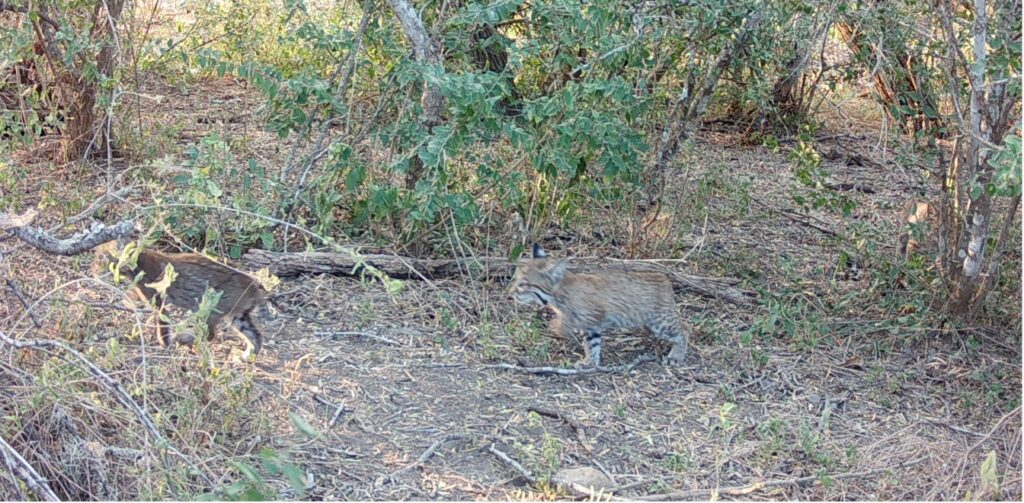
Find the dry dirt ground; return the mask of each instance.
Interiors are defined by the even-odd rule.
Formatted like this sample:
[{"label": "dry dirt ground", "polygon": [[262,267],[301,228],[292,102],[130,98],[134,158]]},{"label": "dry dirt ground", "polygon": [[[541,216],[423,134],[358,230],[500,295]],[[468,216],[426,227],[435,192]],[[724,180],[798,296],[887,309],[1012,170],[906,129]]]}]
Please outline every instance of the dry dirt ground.
[{"label": "dry dirt ground", "polygon": [[[895,329],[882,321],[901,315],[868,305],[847,306],[849,317],[838,317],[835,303],[871,288],[872,274],[837,270],[841,246],[825,232],[787,217],[787,199],[761,196],[785,191],[791,177],[785,155],[739,141],[741,135],[709,127],[681,161],[692,167],[676,181],[679,198],[685,182],[701,188],[709,221],[686,238],[697,251],[674,269],[695,274],[744,277],[743,289],[788,292],[778,306],[740,305],[694,295],[679,295],[680,310],[693,332],[687,365],[673,368],[655,360],[624,372],[578,376],[540,376],[488,367],[498,363],[568,366],[582,354],[579,343],[557,339],[543,329],[546,314],[511,304],[502,282],[460,280],[406,281],[403,291],[390,296],[379,283],[340,276],[285,277],[279,291],[283,312],[264,327],[268,343],[255,364],[229,363],[236,341],[216,341],[208,349],[166,351],[127,336],[132,317],[103,305],[114,297],[88,281],[57,288],[86,275],[88,257],[52,258],[9,240],[4,243],[4,275],[17,279],[29,304],[58,289],[38,305],[40,327],[35,329],[9,288],[2,291],[3,330],[24,337],[66,337],[123,383],[151,410],[169,440],[220,488],[244,479],[232,460],[260,466],[260,451],[268,447],[301,470],[309,499],[549,499],[581,496],[545,482],[560,468],[587,466],[611,476],[616,496],[630,498],[688,490],[687,499],[707,499],[718,489],[724,499],[959,499],[968,494],[1001,499],[1021,499],[1020,334],[992,329],[955,334],[945,330]],[[259,98],[227,81],[190,87],[186,94],[168,86],[150,91],[175,97],[148,111],[172,140],[157,153],[170,153],[221,127],[246,137],[253,154],[271,162],[288,151],[251,119],[209,121],[256,108]],[[858,204],[854,219],[885,229],[895,229],[899,206],[915,185],[915,174],[875,148],[877,138],[860,134],[838,136],[825,147],[866,156],[860,162],[846,154],[825,162],[835,181],[872,188],[848,193]],[[170,468],[111,461],[104,476],[111,487],[97,489],[96,481],[49,473],[72,495],[123,498],[190,497],[202,482],[170,455]],[[127,431],[139,430],[134,418],[98,389],[90,399],[47,398],[68,410],[89,441],[117,447]],[[86,195],[98,194],[102,176],[57,170],[46,176],[18,182],[25,206],[38,205],[62,186]],[[606,365],[626,363],[641,355],[664,355],[668,349],[640,333],[607,337]],[[802,341],[771,333],[744,340],[743,335],[774,312],[793,323],[826,324],[832,330]],[[552,252],[615,253],[608,245],[588,244],[584,233],[553,229]],[[18,445],[52,472],[61,472],[61,457],[23,433]],[[995,450],[998,493],[984,487],[979,471],[988,452]],[[5,350],[4,376],[32,367],[30,355]],[[282,498],[296,497],[285,476],[258,470]],[[21,384],[5,392],[24,403],[14,408],[23,414],[36,392]],[[40,222],[57,223],[70,216],[44,204]],[[491,447],[529,470],[538,481],[531,484]],[[52,409],[40,405],[40,416],[20,421],[48,423]],[[54,369],[44,365],[35,378],[44,383]],[[895,233],[877,237],[894,250]],[[827,320],[811,308],[832,305]],[[753,196],[753,202],[737,200],[739,191]],[[836,224],[823,215],[814,225]]]}]

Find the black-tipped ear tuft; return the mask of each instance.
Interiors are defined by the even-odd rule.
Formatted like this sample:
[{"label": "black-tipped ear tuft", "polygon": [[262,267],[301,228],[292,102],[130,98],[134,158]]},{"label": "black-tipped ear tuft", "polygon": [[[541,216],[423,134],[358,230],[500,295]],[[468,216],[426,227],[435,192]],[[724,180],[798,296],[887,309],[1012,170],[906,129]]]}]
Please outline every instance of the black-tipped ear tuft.
[{"label": "black-tipped ear tuft", "polygon": [[534,259],[539,259],[548,257],[547,255],[538,243],[534,243],[532,247],[532,255]]}]

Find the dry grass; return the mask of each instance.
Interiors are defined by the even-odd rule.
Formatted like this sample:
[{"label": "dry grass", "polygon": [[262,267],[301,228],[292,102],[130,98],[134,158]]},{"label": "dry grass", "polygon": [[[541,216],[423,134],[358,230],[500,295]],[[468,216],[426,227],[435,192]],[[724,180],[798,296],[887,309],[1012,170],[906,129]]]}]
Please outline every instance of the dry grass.
[{"label": "dry grass", "polygon": [[[570,227],[548,229],[544,245],[576,256],[688,257],[671,265],[683,272],[741,277],[745,287],[773,292],[760,307],[744,307],[691,295],[678,300],[695,331],[688,365],[677,369],[650,362],[625,373],[566,377],[533,376],[486,368],[490,364],[560,365],[579,359],[582,347],[544,331],[545,314],[512,305],[501,284],[465,280],[411,281],[394,297],[377,284],[340,277],[285,278],[280,293],[286,312],[263,328],[269,341],[256,364],[229,364],[234,340],[171,351],[148,345],[132,333],[146,318],[127,316],[109,290],[91,282],[64,283],[86,276],[85,258],[53,258],[7,240],[1,262],[5,276],[15,278],[34,306],[38,328],[9,289],[0,289],[0,330],[14,336],[67,338],[125,386],[152,415],[184,460],[154,445],[131,415],[79,368],[53,354],[3,349],[0,374],[0,434],[46,477],[61,497],[72,499],[186,499],[244,479],[234,461],[260,466],[260,451],[269,448],[299,467],[312,499],[553,499],[573,496],[544,482],[560,467],[592,466],[610,474],[625,497],[684,491],[742,488],[757,482],[783,481],[730,496],[745,499],[960,499],[967,495],[1021,499],[1020,311],[1012,309],[986,327],[958,332],[896,321],[928,307],[910,293],[880,291],[875,277],[881,256],[894,255],[899,205],[918,187],[915,170],[876,149],[876,139],[838,137],[823,147],[873,160],[856,166],[847,155],[825,161],[834,182],[872,187],[873,192],[850,191],[858,206],[848,220],[817,211],[811,226],[793,220],[791,161],[726,131],[705,131],[682,156],[662,220],[640,233],[641,218],[614,208],[598,208]],[[172,107],[147,107],[144,120],[155,134],[145,155],[174,154],[214,130],[245,155],[275,166],[287,155],[288,145],[263,137],[256,118],[242,113],[257,104],[254,94],[223,81],[194,86],[186,96],[169,87],[154,87]],[[69,167],[20,182],[25,207],[51,199],[75,202],[69,210],[55,204],[42,208],[41,223],[57,223],[88,205],[105,182],[105,174]],[[609,339],[605,355],[611,365],[667,350],[641,334],[620,334]],[[988,451],[996,451],[999,493],[983,492],[979,469]],[[879,252],[870,254],[813,226],[877,242]],[[489,450],[493,444],[540,480],[531,485]],[[262,476],[281,498],[297,497],[287,478],[262,471]],[[19,496],[8,472],[0,472],[0,497]],[[840,262],[842,251],[857,259],[855,271]],[[149,195],[137,193],[128,199],[144,204]],[[310,438],[302,423],[319,433]]]}]

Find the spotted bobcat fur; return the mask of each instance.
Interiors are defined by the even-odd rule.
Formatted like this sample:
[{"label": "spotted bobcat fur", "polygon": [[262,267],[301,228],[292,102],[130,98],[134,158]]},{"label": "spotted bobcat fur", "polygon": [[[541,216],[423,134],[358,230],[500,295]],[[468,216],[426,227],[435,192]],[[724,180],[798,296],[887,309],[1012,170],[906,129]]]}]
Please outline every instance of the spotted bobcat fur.
[{"label": "spotted bobcat fur", "polygon": [[563,337],[582,333],[585,337],[585,358],[580,365],[601,366],[601,335],[608,330],[646,327],[654,336],[673,344],[667,359],[673,364],[681,364],[685,358],[688,346],[688,335],[678,315],[671,283],[665,274],[647,271],[620,271],[608,270],[587,274],[567,271],[568,259],[556,260],[550,259],[539,245],[533,244],[532,259],[527,259],[517,270],[514,282],[515,297],[518,302],[538,304],[551,307],[556,315],[551,324],[552,330]]},{"label": "spotted bobcat fur", "polygon": [[[158,293],[145,284],[161,281],[167,263],[171,264],[178,275],[167,289],[165,297],[159,304],[160,309],[164,302],[192,311],[198,310],[200,300],[208,287],[222,293],[219,302],[207,319],[208,339],[213,340],[216,335],[216,327],[221,320],[229,321],[234,331],[246,341],[247,348],[243,354],[243,359],[252,354],[258,354],[262,346],[262,336],[252,320],[252,315],[265,312],[267,301],[266,292],[257,281],[248,275],[196,253],[165,254],[154,250],[145,250],[138,254],[137,265],[133,270],[122,266],[121,273],[134,277],[140,270],[145,274],[129,293],[133,300],[146,303]],[[125,243],[112,241],[98,246],[92,266],[93,275],[98,276],[109,269],[109,263],[117,264]],[[171,338],[168,330],[158,311],[156,318],[157,336],[161,344],[170,345]]]}]

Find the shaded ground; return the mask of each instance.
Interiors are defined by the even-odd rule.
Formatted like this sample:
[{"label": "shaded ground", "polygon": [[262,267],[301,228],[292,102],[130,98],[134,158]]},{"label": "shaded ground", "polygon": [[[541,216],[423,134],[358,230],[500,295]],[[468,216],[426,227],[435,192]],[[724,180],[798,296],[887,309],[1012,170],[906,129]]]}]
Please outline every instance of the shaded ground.
[{"label": "shaded ground", "polygon": [[[683,368],[646,363],[627,373],[569,377],[542,377],[487,368],[487,364],[567,365],[581,356],[580,344],[555,338],[544,330],[545,315],[511,304],[501,284],[458,280],[408,283],[400,294],[390,297],[379,284],[340,277],[285,278],[279,291],[286,311],[265,327],[269,341],[254,367],[228,364],[233,342],[212,344],[212,353],[147,349],[125,336],[131,318],[103,306],[116,299],[90,283],[69,285],[53,296],[94,305],[48,303],[37,330],[27,320],[14,324],[25,310],[6,289],[1,314],[5,331],[29,337],[45,334],[75,340],[123,382],[136,385],[172,441],[223,487],[241,479],[229,460],[257,461],[261,449],[270,448],[300,467],[313,499],[468,499],[555,498],[570,494],[542,483],[531,486],[487,449],[494,445],[543,480],[562,467],[591,466],[609,474],[627,497],[683,490],[714,489],[819,475],[826,483],[786,484],[745,493],[743,499],[959,499],[982,490],[979,472],[986,453],[996,451],[1000,492],[987,497],[1021,499],[1020,334],[990,329],[962,332],[908,327],[891,321],[923,308],[918,304],[865,296],[876,280],[870,256],[852,265],[839,258],[853,247],[814,227],[840,230],[839,222],[820,212],[808,224],[792,214],[790,163],[783,154],[743,143],[735,132],[707,130],[681,158],[682,169],[668,197],[679,199],[666,218],[682,219],[681,211],[703,212],[707,221],[677,237],[689,260],[672,265],[687,273],[743,277],[745,288],[774,292],[762,306],[737,306],[713,299],[681,295],[680,310],[693,328],[690,357]],[[833,138],[822,148],[838,154],[825,162],[833,183],[868,188],[847,191],[858,204],[850,221],[870,225],[882,254],[895,253],[897,209],[917,187],[916,167],[873,148],[877,139],[856,135]],[[255,97],[223,80],[173,97],[174,108],[151,109],[153,120],[173,130],[177,144],[159,147],[169,153],[220,128],[248,141],[252,154],[272,162],[287,155],[287,145],[272,143],[250,118],[220,120],[255,107]],[[86,258],[54,259],[9,242],[4,274],[18,279],[28,299],[37,299],[63,282],[87,275]],[[124,479],[136,477],[139,485],[198,486],[192,475],[122,464],[111,466],[109,478],[125,485],[108,494],[122,498],[147,496]],[[548,245],[559,254],[616,255],[616,235],[595,240],[596,230],[583,225],[571,231],[552,229]],[[49,188],[64,183],[90,198],[104,177],[54,174],[52,178],[22,182],[25,205],[39,204]],[[605,354],[609,365],[668,350],[642,333],[610,336]],[[81,418],[80,429],[116,446],[116,435]],[[270,485],[286,498],[295,495],[283,476],[264,473]],[[110,429],[133,428],[130,414],[114,413]],[[56,401],[74,412],[89,408],[67,397]],[[421,465],[411,467],[428,448],[448,436]],[[35,394],[19,387],[9,393],[26,401]],[[57,223],[68,217],[52,210],[41,218]],[[110,341],[116,334],[123,343],[115,360]],[[300,431],[303,421],[320,434],[314,439]],[[154,367],[139,371],[142,356]],[[12,359],[0,369],[20,368]]]}]

